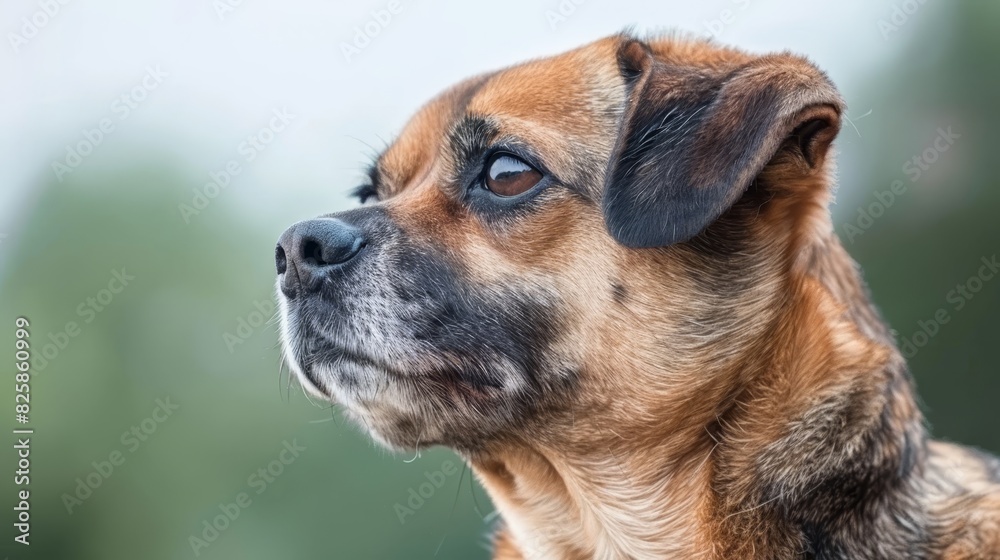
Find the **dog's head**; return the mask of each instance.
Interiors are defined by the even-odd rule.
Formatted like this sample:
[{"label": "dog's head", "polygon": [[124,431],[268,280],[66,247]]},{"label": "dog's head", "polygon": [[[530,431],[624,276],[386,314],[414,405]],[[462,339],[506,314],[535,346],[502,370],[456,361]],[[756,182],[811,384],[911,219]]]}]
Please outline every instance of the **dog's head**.
[{"label": "dog's head", "polygon": [[766,336],[797,262],[807,258],[812,241],[830,233],[826,204],[827,149],[839,129],[841,99],[824,75],[807,61],[787,54],[754,56],[704,42],[667,38],[645,42],[620,34],[552,58],[534,61],[462,82],[426,105],[370,169],[370,183],[358,189],[362,207],[295,224],[282,235],[276,250],[283,339],[288,362],[309,391],[340,403],[381,442],[399,448],[441,443],[469,451],[501,441],[594,437],[593,427],[634,433],[711,409],[738,383],[734,370]]}]

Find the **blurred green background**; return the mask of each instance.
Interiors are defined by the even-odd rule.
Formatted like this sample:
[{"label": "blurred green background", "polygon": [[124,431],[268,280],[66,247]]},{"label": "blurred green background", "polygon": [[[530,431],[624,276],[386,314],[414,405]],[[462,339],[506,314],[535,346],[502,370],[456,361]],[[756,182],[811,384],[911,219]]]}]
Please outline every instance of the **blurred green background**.
[{"label": "blurred green background", "polygon": [[[444,450],[430,450],[417,457],[396,457],[373,445],[331,407],[311,403],[279,367],[276,327],[271,315],[274,241],[288,223],[347,207],[347,183],[314,186],[327,194],[301,199],[274,175],[239,176],[187,224],[178,210],[234,150],[235,142],[223,141],[203,166],[178,155],[180,141],[169,136],[135,146],[123,136],[103,147],[102,162],[82,166],[58,182],[46,163],[29,176],[0,238],[0,345],[12,356],[15,316],[27,316],[36,357],[45,343],[53,344],[32,377],[32,544],[28,550],[12,544],[13,529],[5,524],[2,554],[14,558],[79,559],[484,558],[492,505],[456,457]],[[812,29],[846,42],[863,32],[872,45],[892,51],[848,78],[852,121],[840,134],[841,182],[833,223],[851,254],[861,263],[877,304],[900,336],[909,340],[942,307],[950,317],[910,360],[934,435],[1000,452],[1000,377],[993,352],[1000,336],[1000,279],[989,281],[959,310],[950,292],[976,274],[982,258],[1000,253],[1000,181],[995,170],[1000,124],[1000,6],[970,1],[923,6],[895,32],[879,26],[893,15],[893,2],[875,2],[850,15],[854,27]],[[207,546],[192,546],[191,536],[204,538],[205,525],[236,501],[242,491],[252,501]],[[573,32],[593,38],[612,30],[584,5]],[[132,280],[98,311],[90,304],[122,269]],[[443,484],[400,522],[400,510],[429,478]],[[690,17],[693,30],[725,9],[739,10],[740,2],[720,2]],[[390,107],[391,95],[382,99],[394,130],[421,99]],[[68,511],[67,499],[88,476],[101,484]],[[558,34],[546,18],[546,8],[530,8],[540,33]],[[14,417],[12,380],[3,386],[3,418]],[[156,428],[143,442],[122,438],[131,426]],[[780,13],[791,3],[761,2],[756,17]],[[276,139],[273,157],[294,162],[299,155]],[[367,114],[387,118],[373,106],[351,110],[360,130]],[[370,68],[411,75],[389,57]],[[12,506],[14,486],[4,474],[0,503]],[[125,459],[106,477],[99,474],[116,450]],[[950,126],[948,149],[925,153]],[[260,120],[233,125],[238,137],[261,126]],[[736,20],[742,31],[718,39],[737,42],[754,27]],[[63,139],[51,140],[49,159],[62,157]],[[165,399],[179,407],[167,417],[154,409]],[[195,136],[212,125],[192,120],[184,125]],[[288,172],[287,182],[314,181],[302,173]],[[539,54],[560,49],[528,45],[518,47]],[[447,54],[425,46],[423,56],[447,59]],[[76,336],[62,335],[69,320],[80,327]],[[436,475],[449,461],[460,467],[452,474]],[[916,177],[912,157],[928,158]],[[836,80],[853,62],[839,60]],[[435,82],[417,89],[430,92],[448,84]],[[14,471],[10,447],[1,464]],[[39,141],[29,129],[22,129],[25,141]],[[901,180],[903,194],[886,195]],[[305,127],[335,127],[321,120]],[[301,450],[282,455],[287,443]],[[407,9],[434,12],[427,4]],[[22,82],[3,86],[32,89]]]}]

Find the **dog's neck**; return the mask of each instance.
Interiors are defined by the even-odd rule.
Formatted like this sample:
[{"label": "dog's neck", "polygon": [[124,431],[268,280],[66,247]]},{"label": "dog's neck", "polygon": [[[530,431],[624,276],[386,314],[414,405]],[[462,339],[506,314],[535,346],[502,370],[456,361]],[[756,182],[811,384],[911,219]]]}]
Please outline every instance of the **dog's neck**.
[{"label": "dog's neck", "polygon": [[502,454],[472,459],[473,467],[491,495],[515,543],[519,554],[511,558],[557,558],[561,559],[689,557],[703,539],[700,515],[709,505],[710,467],[707,463],[709,449],[692,450],[690,455],[678,457],[675,441],[639,442],[625,434],[591,442],[587,448],[574,453],[556,452],[537,447],[507,447]]},{"label": "dog's neck", "polygon": [[787,288],[786,301],[763,339],[768,342],[739,361],[738,371],[701,372],[702,378],[729,379],[730,384],[704,385],[679,410],[651,412],[640,407],[633,411],[638,423],[620,428],[603,424],[600,410],[577,416],[556,431],[560,437],[544,436],[471,456],[470,461],[503,516],[508,533],[499,537],[498,558],[510,547],[510,558],[780,558],[808,548],[812,530],[833,538],[838,530],[835,511],[843,499],[892,500],[924,453],[924,433],[908,375],[881,322],[868,301],[852,263],[834,237],[824,246],[802,253],[799,273]]}]

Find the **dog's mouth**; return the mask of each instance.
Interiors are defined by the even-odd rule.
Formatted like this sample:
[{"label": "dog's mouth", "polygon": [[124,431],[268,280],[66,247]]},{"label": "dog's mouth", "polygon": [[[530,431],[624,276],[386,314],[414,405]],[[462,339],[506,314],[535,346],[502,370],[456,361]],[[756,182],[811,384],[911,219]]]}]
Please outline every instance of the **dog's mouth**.
[{"label": "dog's mouth", "polygon": [[321,347],[299,352],[289,358],[298,362],[306,382],[326,399],[344,403],[373,404],[381,392],[389,384],[408,387],[423,393],[448,393],[475,398],[485,398],[506,388],[501,380],[477,376],[476,383],[470,383],[469,378],[473,377],[459,367],[446,366],[404,369],[366,353],[328,344]]},{"label": "dog's mouth", "polygon": [[[353,329],[335,327],[304,317],[297,302],[289,302],[279,297],[282,319],[282,340],[286,361],[306,391],[318,398],[353,407],[370,408],[386,398],[387,389],[392,388],[394,393],[404,392],[414,398],[451,396],[478,399],[486,398],[505,389],[505,383],[499,378],[468,370],[472,366],[459,356],[435,348],[428,342],[398,340],[380,345],[373,342],[349,340],[345,333]],[[340,317],[347,322],[351,317]]]},{"label": "dog's mouth", "polygon": [[327,399],[334,399],[335,395],[331,385],[342,387],[350,387],[356,384],[360,376],[369,376],[373,373],[385,374],[386,378],[393,375],[390,369],[383,366],[373,359],[367,356],[347,349],[330,346],[309,354],[300,351],[298,359],[304,376],[310,384],[321,392]]},{"label": "dog's mouth", "polygon": [[365,393],[362,389],[387,383],[391,378],[403,378],[403,374],[371,353],[355,346],[346,344],[315,325],[297,318],[295,311],[286,311],[288,304],[282,301],[282,339],[286,362],[298,378],[300,383],[307,392],[322,399],[348,404]]}]

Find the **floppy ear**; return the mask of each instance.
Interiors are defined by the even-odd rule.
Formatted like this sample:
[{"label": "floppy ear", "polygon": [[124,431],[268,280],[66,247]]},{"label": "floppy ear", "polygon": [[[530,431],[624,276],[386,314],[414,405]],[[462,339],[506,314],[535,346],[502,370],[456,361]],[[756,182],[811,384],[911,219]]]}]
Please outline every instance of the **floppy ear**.
[{"label": "floppy ear", "polygon": [[603,210],[608,231],[622,244],[632,247],[658,247],[684,242],[698,235],[737,201],[748,186],[780,151],[790,150],[802,174],[818,171],[840,126],[841,98],[824,74],[803,59],[786,54],[761,57],[723,71],[676,65],[657,58],[646,43],[626,38],[618,50],[618,63],[628,88],[628,98],[619,135],[609,165],[603,198]]}]

